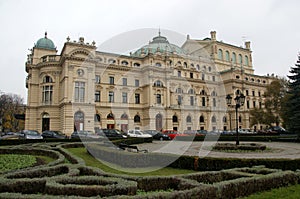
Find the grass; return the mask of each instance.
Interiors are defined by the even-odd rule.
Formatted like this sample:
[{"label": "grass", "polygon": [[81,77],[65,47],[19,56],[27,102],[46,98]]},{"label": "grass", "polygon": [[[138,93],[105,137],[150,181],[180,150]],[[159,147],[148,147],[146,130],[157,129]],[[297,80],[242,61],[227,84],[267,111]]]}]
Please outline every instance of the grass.
[{"label": "grass", "polygon": [[299,184],[291,186],[279,188],[277,189],[273,189],[269,191],[258,193],[254,194],[244,198],[242,199],[279,199],[277,198],[284,199],[299,199],[300,197],[300,184]]},{"label": "grass", "polygon": [[36,157],[32,155],[28,155],[10,154],[1,154],[0,157],[0,171],[3,172],[9,171],[11,170],[15,170],[32,166],[37,163]]},{"label": "grass", "polygon": [[[192,173],[197,172],[192,170],[179,169],[167,167],[156,170],[153,170],[156,168],[150,168],[150,169],[155,171],[148,172],[144,172],[141,170],[139,170],[139,173],[133,172],[129,172],[121,171],[126,169],[127,168],[114,169],[118,166],[114,165],[112,166],[115,168],[110,167],[109,164],[105,163],[105,164],[95,158],[89,154],[87,152],[85,148],[69,148],[66,150],[68,150],[73,154],[81,158],[85,161],[86,165],[89,166],[99,168],[104,171],[110,173],[118,174],[122,174],[138,176],[164,176],[175,175]],[[136,170],[138,169],[133,169]]]}]

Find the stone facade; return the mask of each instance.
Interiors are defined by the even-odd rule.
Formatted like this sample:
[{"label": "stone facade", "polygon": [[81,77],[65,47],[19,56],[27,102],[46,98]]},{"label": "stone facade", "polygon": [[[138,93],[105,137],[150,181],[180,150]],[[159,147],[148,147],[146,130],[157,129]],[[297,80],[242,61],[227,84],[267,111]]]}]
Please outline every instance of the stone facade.
[{"label": "stone facade", "polygon": [[181,47],[169,43],[166,37],[159,35],[153,38],[152,42],[129,55],[123,55],[106,52],[97,49],[94,41],[90,44],[84,41],[82,37],[77,41],[71,41],[68,37],[59,56],[47,35],[38,41],[29,54],[26,64],[28,95],[25,128],[41,131],[46,130],[59,130],[69,135],[76,129],[94,131],[100,128],[115,128],[125,131],[129,129],[155,129],[159,130],[172,129],[180,131],[201,129],[210,130],[226,130],[235,129],[235,117],[234,110],[228,109],[225,100],[227,94],[234,96],[239,93],[243,93],[246,97],[245,105],[239,110],[239,126],[243,128],[260,129],[264,126],[250,126],[250,119],[249,110],[254,107],[263,107],[265,87],[271,82],[274,77],[255,75],[253,70],[250,42],[246,42],[244,47],[239,47],[216,40],[216,32],[212,31],[210,37],[202,40],[187,39]]}]

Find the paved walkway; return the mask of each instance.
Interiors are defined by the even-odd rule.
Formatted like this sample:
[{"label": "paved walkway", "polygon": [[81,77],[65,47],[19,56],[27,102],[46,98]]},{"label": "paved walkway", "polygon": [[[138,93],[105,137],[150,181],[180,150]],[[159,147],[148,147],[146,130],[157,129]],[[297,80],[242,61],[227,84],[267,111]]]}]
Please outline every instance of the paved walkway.
[{"label": "paved walkway", "polygon": [[[155,141],[152,143],[146,143],[138,145],[140,149],[146,149],[150,152],[158,152],[185,155],[204,157],[208,156],[209,157],[223,157],[246,158],[279,158],[296,159],[300,158],[300,143],[276,142],[250,142],[255,143],[263,144],[267,146],[267,150],[260,152],[243,152],[239,153],[235,152],[234,153],[224,152],[211,151],[211,147],[217,143],[213,141],[197,142],[173,141]],[[239,142],[242,144],[247,142]],[[229,143],[235,143],[234,141]]]}]

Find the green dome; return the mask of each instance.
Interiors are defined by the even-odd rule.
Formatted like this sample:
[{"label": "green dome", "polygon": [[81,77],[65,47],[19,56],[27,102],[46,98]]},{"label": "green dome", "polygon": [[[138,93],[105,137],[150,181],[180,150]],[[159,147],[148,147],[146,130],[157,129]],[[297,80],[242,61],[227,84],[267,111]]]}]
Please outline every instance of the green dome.
[{"label": "green dome", "polygon": [[36,48],[40,48],[54,50],[56,49],[54,44],[53,41],[47,38],[47,31],[45,34],[45,37],[38,40],[35,46]]},{"label": "green dome", "polygon": [[153,38],[153,39],[149,44],[144,46],[133,53],[132,56],[136,56],[138,57],[147,55],[150,53],[154,53],[158,52],[163,53],[174,53],[180,55],[185,55],[186,53],[184,50],[176,45],[169,43],[169,42],[166,37],[161,36],[159,31],[159,35]]}]

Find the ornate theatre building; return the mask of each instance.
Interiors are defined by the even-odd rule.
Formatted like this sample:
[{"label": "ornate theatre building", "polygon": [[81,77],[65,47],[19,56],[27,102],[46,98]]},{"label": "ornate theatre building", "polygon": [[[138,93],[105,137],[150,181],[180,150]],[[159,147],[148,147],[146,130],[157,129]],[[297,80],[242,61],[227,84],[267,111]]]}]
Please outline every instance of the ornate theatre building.
[{"label": "ornate theatre building", "polygon": [[[68,37],[60,53],[58,53],[52,40],[48,38],[46,33],[44,38],[39,39],[32,49],[25,64],[28,75],[26,79],[26,86],[28,93],[25,128],[41,131],[48,130],[59,130],[69,135],[75,130],[90,130],[94,131],[100,128],[114,128],[126,131],[130,129],[145,129],[169,130],[173,129],[178,131],[203,129],[208,130],[232,130],[236,128],[234,120],[239,119],[239,128],[261,129],[263,125],[250,126],[250,117],[249,110],[255,107],[264,108],[264,89],[272,80],[274,76],[259,76],[254,74],[251,51],[249,42],[245,42],[245,47],[240,47],[217,40],[215,31],[211,31],[210,37],[200,40],[191,39],[188,35],[184,44],[180,47],[171,43],[160,33],[146,45],[127,55],[103,52],[95,46],[95,42],[87,43],[82,37],[77,41],[72,41]],[[227,107],[225,100],[226,95],[229,94],[233,97],[241,93],[245,94],[246,98],[244,106],[239,109],[239,117],[235,117],[235,110]]]}]

